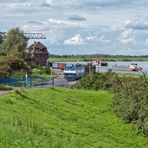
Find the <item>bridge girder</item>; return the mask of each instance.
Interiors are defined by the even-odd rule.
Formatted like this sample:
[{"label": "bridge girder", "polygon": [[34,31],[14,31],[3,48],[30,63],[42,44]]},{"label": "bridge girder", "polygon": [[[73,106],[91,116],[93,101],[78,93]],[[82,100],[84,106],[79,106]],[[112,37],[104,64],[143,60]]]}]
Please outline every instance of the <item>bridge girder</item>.
[{"label": "bridge girder", "polygon": [[[23,33],[26,38],[26,39],[30,40],[31,39],[46,39],[46,37],[41,33]],[[5,33],[6,32],[1,32],[0,30],[0,34],[2,37]]]},{"label": "bridge girder", "polygon": [[24,33],[24,35],[28,40],[31,39],[46,39],[46,37],[41,33]]}]

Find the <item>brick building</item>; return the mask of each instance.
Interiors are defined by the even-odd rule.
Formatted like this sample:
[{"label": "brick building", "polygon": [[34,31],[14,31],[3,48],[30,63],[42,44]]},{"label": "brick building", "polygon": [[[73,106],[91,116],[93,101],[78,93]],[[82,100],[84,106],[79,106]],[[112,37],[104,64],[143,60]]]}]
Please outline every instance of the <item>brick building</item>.
[{"label": "brick building", "polygon": [[45,66],[47,63],[48,56],[49,54],[47,48],[48,47],[46,47],[40,42],[33,42],[35,43],[31,45],[28,49],[28,53],[30,53],[31,57],[33,60],[36,66]]}]

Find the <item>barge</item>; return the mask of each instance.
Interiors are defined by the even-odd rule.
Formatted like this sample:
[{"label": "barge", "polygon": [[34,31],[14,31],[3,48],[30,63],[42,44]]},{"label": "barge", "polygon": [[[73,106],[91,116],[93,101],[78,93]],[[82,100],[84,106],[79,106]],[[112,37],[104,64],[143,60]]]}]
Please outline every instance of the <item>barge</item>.
[{"label": "barge", "polygon": [[108,66],[108,62],[104,61],[96,60],[97,61],[92,61],[92,65],[97,66]]},{"label": "barge", "polygon": [[116,65],[112,66],[112,70],[126,71],[142,71],[143,68],[142,67],[137,65],[138,64],[132,64],[128,66],[122,65]]}]

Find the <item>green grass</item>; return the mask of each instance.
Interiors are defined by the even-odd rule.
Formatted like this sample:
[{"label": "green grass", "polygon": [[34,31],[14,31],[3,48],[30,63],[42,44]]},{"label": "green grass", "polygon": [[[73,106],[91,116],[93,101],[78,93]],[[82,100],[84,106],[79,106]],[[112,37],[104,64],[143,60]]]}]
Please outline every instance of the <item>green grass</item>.
[{"label": "green grass", "polygon": [[57,62],[73,62],[84,61],[84,58],[74,57],[69,57],[67,58],[63,57],[59,58],[61,57],[58,58],[54,57],[50,57],[49,56],[48,61]]},{"label": "green grass", "polygon": [[49,88],[45,89],[35,89],[23,92],[21,96],[15,93],[10,94],[5,96],[0,96],[0,148],[14,148],[18,147],[27,148],[37,147],[48,148],[84,148],[90,148],[88,147],[97,148],[146,148],[148,144],[148,138],[136,134],[132,126],[123,122],[111,109],[112,96],[109,92],[103,91],[88,91],[71,89],[63,88]]},{"label": "green grass", "polygon": [[143,57],[144,58],[134,57],[129,58],[131,57],[124,58],[126,57],[105,57],[97,58],[89,57],[91,58],[87,57],[89,58],[85,58],[74,56],[76,57],[49,57],[48,61],[57,62],[74,62],[83,61],[87,59],[88,62],[88,59],[95,60],[111,61],[148,61],[148,59],[146,56],[145,58]]}]

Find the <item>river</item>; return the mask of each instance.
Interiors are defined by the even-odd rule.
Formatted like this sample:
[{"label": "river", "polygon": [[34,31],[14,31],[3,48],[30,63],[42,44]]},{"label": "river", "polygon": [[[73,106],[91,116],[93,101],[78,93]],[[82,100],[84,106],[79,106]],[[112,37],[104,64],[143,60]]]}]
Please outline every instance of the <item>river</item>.
[{"label": "river", "polygon": [[[147,74],[148,74],[148,61],[119,61],[115,62],[108,62],[108,66],[103,66],[98,68],[97,71],[98,72],[105,72],[112,68],[113,65],[123,65],[127,66],[131,65],[131,63],[137,64],[139,66],[143,67],[143,70],[142,71]],[[121,73],[131,73],[138,74],[142,74],[142,72],[141,71],[135,72],[137,71],[125,71],[113,70],[114,72]]]},{"label": "river", "polygon": [[[110,69],[112,69],[112,66],[115,65],[123,65],[127,66],[131,65],[131,63],[137,64],[139,66],[143,67],[143,68],[142,72],[140,71],[136,72],[138,71],[125,71],[113,70],[113,72],[120,73],[124,73],[139,74],[143,74],[141,73],[143,72],[148,75],[148,61],[119,61],[115,62],[108,62],[108,66],[102,66],[96,69],[96,72],[106,72]],[[74,64],[78,63],[82,64],[86,64],[88,62],[59,62],[59,63]]]}]

